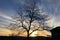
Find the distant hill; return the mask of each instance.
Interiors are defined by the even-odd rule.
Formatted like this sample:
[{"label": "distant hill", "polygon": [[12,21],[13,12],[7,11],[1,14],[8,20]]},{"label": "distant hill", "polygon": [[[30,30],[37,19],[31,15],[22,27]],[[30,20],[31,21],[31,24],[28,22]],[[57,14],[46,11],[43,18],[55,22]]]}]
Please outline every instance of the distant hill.
[{"label": "distant hill", "polygon": [[52,34],[52,38],[55,40],[60,40],[60,26],[57,26],[57,27],[51,30],[50,30]]},{"label": "distant hill", "polygon": [[49,30],[53,33],[60,33],[60,26],[57,26],[57,27],[51,30]]}]

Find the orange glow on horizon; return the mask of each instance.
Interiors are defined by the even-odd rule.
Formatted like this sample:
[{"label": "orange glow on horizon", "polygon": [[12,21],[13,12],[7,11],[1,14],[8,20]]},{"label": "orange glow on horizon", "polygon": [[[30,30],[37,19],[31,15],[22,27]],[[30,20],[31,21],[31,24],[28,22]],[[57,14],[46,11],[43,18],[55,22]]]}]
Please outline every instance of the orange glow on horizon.
[{"label": "orange glow on horizon", "polygon": [[[27,37],[27,32],[22,33],[18,35],[16,34],[19,32],[15,31],[14,31],[6,29],[2,28],[4,29],[0,28],[0,36],[17,36]],[[36,31],[31,34],[30,37],[42,36],[47,37],[47,35],[50,35],[51,37],[51,33],[45,30],[43,31]],[[12,34],[13,34],[14,35],[12,35]]]}]

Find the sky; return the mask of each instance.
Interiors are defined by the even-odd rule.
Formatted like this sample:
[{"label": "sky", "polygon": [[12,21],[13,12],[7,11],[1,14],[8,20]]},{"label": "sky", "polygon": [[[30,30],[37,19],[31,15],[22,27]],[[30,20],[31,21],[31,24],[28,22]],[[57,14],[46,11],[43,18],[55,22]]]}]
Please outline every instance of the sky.
[{"label": "sky", "polygon": [[[3,28],[0,28],[0,36],[12,36],[12,33],[15,37],[15,35],[18,36],[22,36],[26,37],[27,33],[25,32],[22,33],[21,31],[21,34],[17,35],[18,31],[15,31]],[[38,34],[37,31],[34,32],[29,36],[32,37],[40,36],[49,37],[46,35],[50,35],[51,37],[51,33],[45,30],[43,31],[38,31]]]},{"label": "sky", "polygon": [[[11,23],[16,23],[14,19],[12,18],[16,17],[17,13],[16,11],[17,5],[20,5],[20,7],[23,7],[24,3],[24,0],[0,0],[0,25],[2,28],[3,24],[8,25]],[[38,6],[39,4],[39,8],[44,8],[45,12],[43,13],[47,13],[50,17],[51,18],[48,22],[48,25],[52,27],[55,26],[53,27],[60,26],[60,0],[39,0],[38,4],[39,2]],[[4,25],[4,27],[5,27],[5,26]]]}]

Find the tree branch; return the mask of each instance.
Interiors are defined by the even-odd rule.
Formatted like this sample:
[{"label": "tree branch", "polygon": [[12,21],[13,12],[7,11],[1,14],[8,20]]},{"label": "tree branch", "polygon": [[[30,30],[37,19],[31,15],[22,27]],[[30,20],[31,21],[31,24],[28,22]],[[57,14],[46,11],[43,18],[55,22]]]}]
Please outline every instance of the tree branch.
[{"label": "tree branch", "polygon": [[30,35],[35,31],[39,29],[37,29],[33,30],[29,35]]}]

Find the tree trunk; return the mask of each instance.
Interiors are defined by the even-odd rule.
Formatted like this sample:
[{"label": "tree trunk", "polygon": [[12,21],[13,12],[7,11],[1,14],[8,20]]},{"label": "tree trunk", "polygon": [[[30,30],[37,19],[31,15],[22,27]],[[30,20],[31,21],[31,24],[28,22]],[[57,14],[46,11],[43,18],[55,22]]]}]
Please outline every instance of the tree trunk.
[{"label": "tree trunk", "polygon": [[29,31],[27,31],[27,37],[29,37]]},{"label": "tree trunk", "polygon": [[27,31],[27,40],[30,40],[29,35],[30,37],[30,33],[29,33],[32,21],[32,18],[30,22],[29,29]]},{"label": "tree trunk", "polygon": [[27,32],[27,40],[29,40],[29,29]]}]

